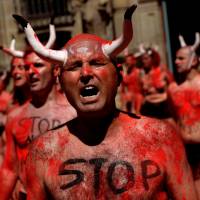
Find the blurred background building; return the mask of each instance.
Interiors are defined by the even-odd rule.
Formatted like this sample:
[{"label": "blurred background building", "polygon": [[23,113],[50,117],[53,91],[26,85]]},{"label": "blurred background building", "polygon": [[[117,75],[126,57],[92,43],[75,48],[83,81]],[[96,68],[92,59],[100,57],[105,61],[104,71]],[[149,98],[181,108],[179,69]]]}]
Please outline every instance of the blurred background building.
[{"label": "blurred background building", "polygon": [[[159,48],[159,52],[162,58],[162,62],[167,64],[173,72],[173,51],[176,47],[177,39],[178,32],[184,30],[176,30],[177,16],[184,13],[184,9],[180,12],[183,1],[177,0],[177,8],[174,4],[164,0],[0,0],[0,45],[9,47],[13,34],[16,38],[16,48],[22,50],[24,49],[26,45],[24,33],[12,17],[12,14],[18,14],[23,16],[30,22],[42,41],[46,41],[49,35],[49,25],[51,18],[54,18],[54,23],[56,27],[56,34],[57,36],[55,48],[61,48],[73,35],[84,32],[87,33],[94,33],[106,39],[112,39],[117,37],[121,33],[124,10],[133,3],[137,3],[138,7],[133,17],[134,31],[134,38],[132,42],[129,46],[129,52],[135,52],[140,43],[156,44]],[[9,68],[10,58],[1,52],[0,53],[0,68]],[[195,30],[191,30],[191,34],[194,35]],[[178,15],[176,9],[179,10]],[[189,18],[187,11],[187,17]]]}]

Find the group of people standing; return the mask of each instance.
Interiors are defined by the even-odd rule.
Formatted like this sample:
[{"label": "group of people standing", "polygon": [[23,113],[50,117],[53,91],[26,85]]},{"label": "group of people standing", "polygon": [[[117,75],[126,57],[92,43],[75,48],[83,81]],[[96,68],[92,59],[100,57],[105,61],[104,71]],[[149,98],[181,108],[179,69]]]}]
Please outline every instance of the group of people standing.
[{"label": "group of people standing", "polygon": [[[194,44],[189,45],[185,42],[183,36],[179,36],[180,47],[176,52],[175,64],[177,75],[176,79],[173,75],[161,62],[158,51],[153,47],[144,47],[144,44],[140,44],[138,52],[125,55],[123,64],[125,69],[123,73],[122,83],[119,92],[121,99],[121,108],[129,112],[142,114],[143,115],[152,117],[167,121],[177,128],[185,145],[188,160],[191,165],[193,171],[193,175],[197,184],[199,181],[200,157],[199,133],[200,129],[199,125],[200,119],[199,108],[200,102],[199,95],[200,91],[199,89],[200,73],[199,69],[200,65],[200,59],[198,53],[200,45],[200,34],[196,32]],[[200,184],[197,187],[200,192]]]},{"label": "group of people standing", "polygon": [[[3,50],[13,56],[11,64],[11,73],[14,83],[13,95],[3,94],[6,84],[0,92],[0,105],[5,105],[2,112],[6,117],[1,119],[1,127],[5,148],[0,169],[0,200],[61,200],[65,199],[76,200],[90,200],[97,199],[122,200],[127,199],[136,200],[143,199],[162,200],[166,199],[189,200],[198,200],[200,161],[198,154],[191,154],[191,149],[198,151],[194,146],[199,143],[198,130],[198,108],[200,97],[198,101],[198,72],[196,66],[200,63],[195,52],[198,45],[182,47],[177,53],[176,63],[181,73],[185,74],[185,81],[178,85],[169,71],[161,65],[158,53],[153,49],[143,47],[138,58],[140,67],[136,66],[136,59],[134,55],[126,55],[126,69],[122,72],[116,61],[117,55],[125,49],[132,39],[133,31],[131,17],[137,6],[133,5],[126,9],[124,16],[123,31],[120,37],[112,41],[107,41],[95,35],[87,34],[80,34],[69,40],[61,50],[53,50],[52,43],[44,45],[40,42],[28,21],[18,15],[13,16],[22,27],[25,33],[30,46],[25,51],[16,53],[13,47],[9,49],[2,47]],[[119,90],[123,107],[121,111],[116,105],[116,95]],[[170,116],[175,119],[173,124],[163,120]],[[170,115],[166,105],[170,105],[174,115]],[[185,149],[187,145],[191,146],[186,154]],[[185,64],[187,59],[191,60],[189,65]]]}]

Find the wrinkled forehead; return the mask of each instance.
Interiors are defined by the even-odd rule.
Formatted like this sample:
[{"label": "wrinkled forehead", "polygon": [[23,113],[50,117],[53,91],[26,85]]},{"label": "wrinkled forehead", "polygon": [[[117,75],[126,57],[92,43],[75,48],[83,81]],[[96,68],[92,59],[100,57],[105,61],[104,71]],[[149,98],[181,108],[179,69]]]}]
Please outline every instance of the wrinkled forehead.
[{"label": "wrinkled forehead", "polygon": [[96,57],[98,55],[102,57],[103,56],[105,57],[102,50],[102,46],[100,42],[93,40],[79,40],[81,41],[77,41],[73,43],[72,43],[67,47],[69,59],[71,57],[89,57],[93,55]]},{"label": "wrinkled forehead", "polygon": [[24,58],[24,62],[27,63],[44,62],[45,61],[41,59],[36,53],[32,52],[31,52],[27,54],[26,54]]}]

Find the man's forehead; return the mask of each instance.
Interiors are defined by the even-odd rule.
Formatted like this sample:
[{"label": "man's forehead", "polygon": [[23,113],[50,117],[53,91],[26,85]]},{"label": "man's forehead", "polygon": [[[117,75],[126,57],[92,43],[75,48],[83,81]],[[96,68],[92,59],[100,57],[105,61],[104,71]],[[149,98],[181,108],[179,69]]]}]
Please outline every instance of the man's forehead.
[{"label": "man's forehead", "polygon": [[24,61],[27,62],[27,61],[30,62],[40,62],[38,61],[43,62],[43,61],[36,53],[32,52],[30,53],[29,53],[24,57]]},{"label": "man's forehead", "polygon": [[19,64],[23,64],[24,63],[24,59],[23,58],[19,58],[15,57],[14,58],[11,63],[13,64],[11,65]]},{"label": "man's forehead", "polygon": [[88,55],[96,53],[101,54],[103,54],[102,50],[101,45],[98,41],[92,40],[79,40],[81,41],[77,41],[69,45],[67,48],[69,55],[69,56],[72,55],[76,54],[77,55],[85,55],[86,57],[86,55],[90,56]]}]

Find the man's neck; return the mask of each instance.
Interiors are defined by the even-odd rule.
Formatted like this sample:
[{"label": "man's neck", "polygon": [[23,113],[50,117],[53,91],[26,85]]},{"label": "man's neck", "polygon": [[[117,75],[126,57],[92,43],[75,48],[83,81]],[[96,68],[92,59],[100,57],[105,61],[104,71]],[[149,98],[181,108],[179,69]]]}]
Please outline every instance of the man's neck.
[{"label": "man's neck", "polygon": [[196,70],[198,69],[191,69],[191,70],[187,75],[186,79],[190,81],[191,80],[197,75],[200,73]]},{"label": "man's neck", "polygon": [[74,134],[76,136],[84,143],[92,146],[97,145],[101,143],[105,137],[108,129],[112,123],[113,119],[117,116],[117,111],[116,109],[114,110],[108,114],[101,117],[97,117],[87,118],[77,117],[76,119],[70,128],[73,135]]},{"label": "man's neck", "polygon": [[44,105],[45,103],[50,101],[55,98],[56,94],[56,90],[54,85],[53,85],[50,87],[45,89],[45,90],[33,93],[32,94],[32,102],[31,100],[32,105],[38,108]]}]

